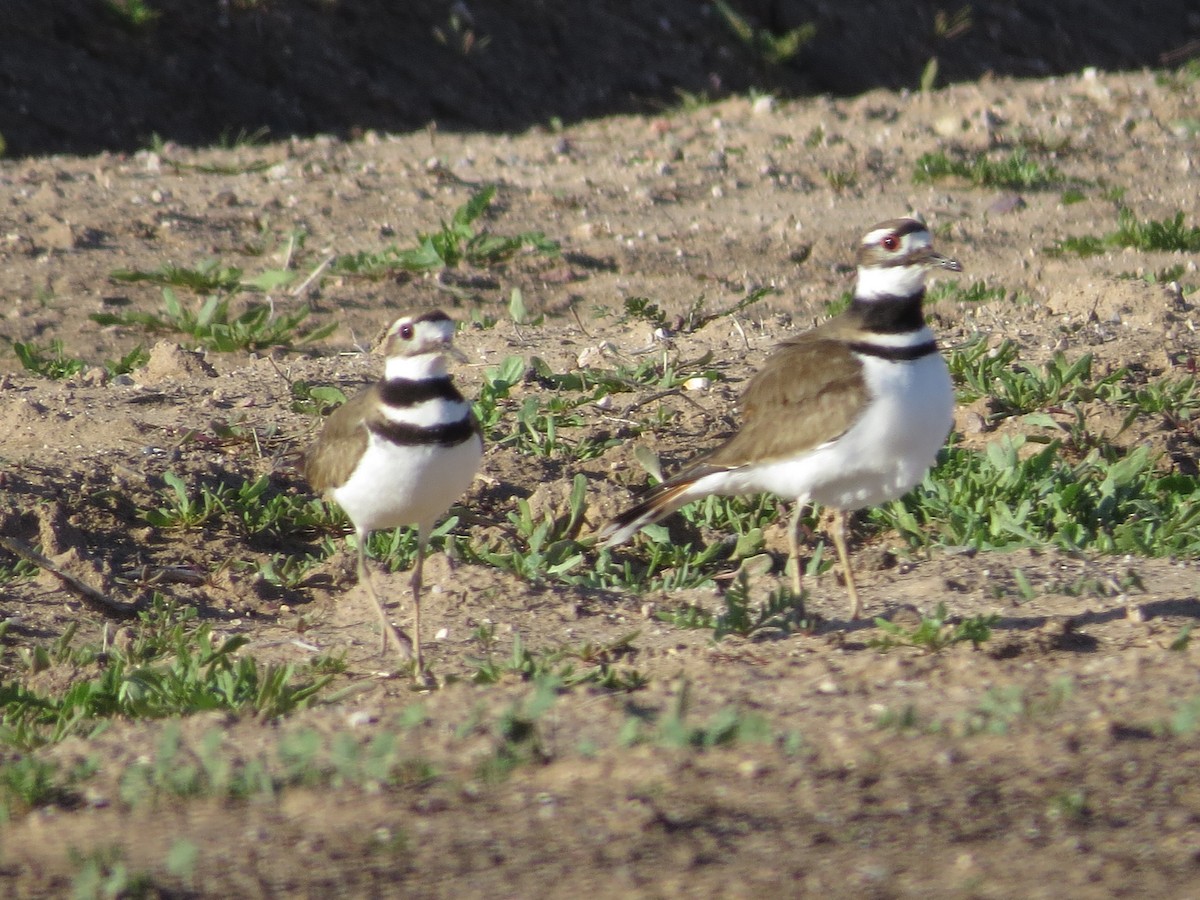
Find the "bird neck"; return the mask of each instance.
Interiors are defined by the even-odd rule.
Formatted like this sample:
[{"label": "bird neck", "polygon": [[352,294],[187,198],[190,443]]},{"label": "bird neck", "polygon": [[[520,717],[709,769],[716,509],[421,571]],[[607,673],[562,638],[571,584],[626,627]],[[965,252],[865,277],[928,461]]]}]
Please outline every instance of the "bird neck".
[{"label": "bird neck", "polygon": [[385,366],[385,380],[390,381],[399,379],[410,380],[422,380],[446,377],[447,373],[446,358],[440,353],[432,352],[411,356],[394,356],[387,359]]},{"label": "bird neck", "polygon": [[848,313],[858,319],[865,330],[881,333],[902,333],[918,331],[926,325],[922,308],[925,291],[922,287],[917,293],[905,296],[884,295],[867,298],[856,295],[850,305]]}]

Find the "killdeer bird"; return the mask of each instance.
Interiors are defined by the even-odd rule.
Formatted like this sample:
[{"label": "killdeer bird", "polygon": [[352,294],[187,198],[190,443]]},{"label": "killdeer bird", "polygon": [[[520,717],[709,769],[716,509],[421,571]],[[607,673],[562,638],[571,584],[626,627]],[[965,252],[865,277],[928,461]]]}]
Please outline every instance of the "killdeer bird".
[{"label": "killdeer bird", "polygon": [[800,596],[802,575],[798,558],[800,521],[803,509],[814,501],[837,512],[831,533],[843,571],[853,619],[863,613],[845,544],[849,513],[899,497],[920,481],[933,462],[952,425],[954,394],[948,369],[921,311],[928,269],[962,270],[958,262],[934,252],[926,223],[914,218],[901,218],[878,223],[865,234],[857,248],[857,283],[848,311],[805,333],[781,343],[749,383],[741,400],[743,425],[724,444],[692,461],[682,471],[653,488],[641,502],[609,523],[598,535],[607,547],[627,541],[641,527],[659,520],[685,504],[712,494],[733,495],[767,492],[797,501],[788,532],[795,595]]},{"label": "killdeer bird", "polygon": [[[420,600],[424,551],[435,522],[470,485],[482,459],[482,433],[469,404],[454,385],[446,367],[447,356],[458,355],[452,346],[455,324],[444,312],[437,311],[399,318],[389,327],[384,340],[386,363],[384,378],[330,414],[319,437],[305,455],[304,473],[311,486],[339,503],[357,530],[357,575],[377,609],[383,632],[383,652],[391,641],[403,656],[413,655],[418,675],[423,672],[420,638]],[[414,614],[413,637],[411,642],[390,623],[385,607],[374,590],[366,568],[365,547],[371,531],[416,524],[419,542],[411,579]]]}]

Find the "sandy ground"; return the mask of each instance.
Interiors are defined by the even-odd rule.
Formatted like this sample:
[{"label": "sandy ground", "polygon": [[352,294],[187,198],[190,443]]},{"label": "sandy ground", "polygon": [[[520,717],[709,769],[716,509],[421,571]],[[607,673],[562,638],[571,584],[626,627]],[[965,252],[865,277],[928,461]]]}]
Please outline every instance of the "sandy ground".
[{"label": "sandy ground", "polygon": [[[490,324],[462,331],[464,392],[477,396],[486,370],[515,354],[569,372],[581,357],[637,360],[643,348],[719,378],[706,392],[619,393],[615,409],[586,405],[568,438],[620,439],[596,458],[529,457],[493,440],[457,531],[491,537],[521,497],[553,511],[578,473],[588,481],[587,533],[646,483],[634,447],[651,446],[674,465],[727,430],[739,386],[777,341],[818,321],[850,284],[851,246],[870,223],[917,209],[931,220],[941,249],[963,261],[963,281],[1003,290],[985,303],[939,303],[929,315],[944,345],[1013,339],[1027,364],[1093,352],[1097,376],[1125,365],[1151,381],[1193,371],[1195,262],[1185,255],[1116,250],[1088,258],[1043,252],[1058,239],[1113,231],[1119,201],[1144,219],[1200,218],[1195,186],[1197,82],[1136,74],[986,81],[935,92],[777,103],[739,99],[653,117],[612,118],[514,135],[471,133],[298,140],[252,147],[1,161],[2,336],[101,364],[144,344],[152,362],[117,379],[93,367],[60,382],[25,373],[11,349],[0,351],[0,525],[122,604],[144,604],[153,589],[194,607],[223,634],[244,634],[256,659],[303,664],[315,653],[346,652],[339,699],[277,722],[203,715],[179,723],[183,754],[197,754],[214,733],[228,761],[274,758],[291,737],[315,732],[326,749],[348,733],[360,747],[395,732],[410,777],[290,787],[244,799],[167,796],[132,804],[121,791],[129,767],[160,754],[166,722],[116,721],[100,734],[37,751],[59,761],[93,758],[99,766],[73,800],[18,813],[4,826],[0,878],[10,896],[60,895],[78,878],[80,851],[108,848],[163,895],[261,896],[748,895],[766,891],[851,896],[1188,896],[1200,874],[1200,761],[1193,736],[1166,725],[1197,693],[1195,648],[1170,649],[1199,613],[1195,562],[1035,551],[905,553],[897,536],[865,527],[854,551],[869,616],[934,612],[1001,617],[988,644],[929,653],[874,648],[875,623],[846,621],[844,591],[832,573],[809,582],[815,631],[753,640],[673,627],[654,613],[690,603],[721,609],[716,588],[626,593],[531,583],[486,565],[430,559],[425,623],[439,689],[420,693],[387,669],[346,548],[289,591],[265,583],[257,571],[271,555],[313,552],[315,543],[247,539],[226,521],[183,532],[147,525],[171,471],[195,487],[270,477],[273,492],[306,493],[294,462],[320,421],[291,407],[296,381],[358,389],[379,372],[370,341],[400,313],[435,308]],[[486,226],[499,235],[539,229],[563,245],[560,258],[525,253],[502,265],[371,280],[318,273],[301,295],[273,293],[278,315],[309,304],[313,326],[337,322],[337,332],[302,352],[182,354],[175,336],[95,323],[90,314],[161,313],[159,288],[110,275],[216,259],[251,276],[288,266],[300,282],[331,256],[411,245],[487,182],[500,186]],[[637,692],[568,689],[536,716],[537,689],[514,676],[490,686],[472,684],[480,625],[494,629],[498,659],[519,639],[538,650],[631,640],[615,663],[648,679]],[[5,680],[30,678],[19,652],[78,626],[77,644],[120,624],[45,573],[2,586]],[[951,180],[914,184],[915,160],[931,151],[1018,147],[1061,171],[1070,185],[1015,193]],[[744,311],[662,345],[623,302],[648,296],[671,317],[728,307],[759,286],[776,291]],[[1096,422],[1120,446],[1148,442],[1170,468],[1193,475],[1197,423],[1147,419],[1125,432]],[[488,777],[485,763],[502,755],[499,723],[517,713],[537,722],[506,777]],[[663,722],[680,713],[716,747],[672,746]],[[765,536],[777,565],[752,581],[756,597],[781,584],[782,530]],[[972,406],[958,420],[969,446],[995,440]],[[407,576],[376,571],[402,622]],[[515,388],[507,412],[553,388],[533,377]],[[182,839],[199,849],[182,876],[167,862]],[[727,745],[712,738],[731,709],[746,727]],[[37,676],[45,687],[92,675],[55,666]],[[1181,265],[1180,290],[1137,277]],[[528,324],[509,316],[512,289],[522,291]],[[1002,432],[1045,433],[1014,419]]]}]

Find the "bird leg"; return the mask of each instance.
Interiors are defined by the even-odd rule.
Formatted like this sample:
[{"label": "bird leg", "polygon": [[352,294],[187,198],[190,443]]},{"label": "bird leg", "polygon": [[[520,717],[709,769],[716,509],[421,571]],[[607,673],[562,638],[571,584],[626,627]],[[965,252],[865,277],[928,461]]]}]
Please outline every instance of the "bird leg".
[{"label": "bird leg", "polygon": [[368,534],[360,532],[358,536],[357,569],[359,582],[364,586],[379,615],[382,634],[381,654],[386,655],[389,641],[394,644],[402,660],[407,661],[412,657],[413,651],[412,642],[390,623],[384,606],[374,589],[367,570],[365,550]]},{"label": "bird leg", "polygon": [[414,626],[413,624],[415,670],[418,678],[422,677],[424,670],[421,646],[420,607],[420,595],[423,584],[423,562],[430,529],[423,526],[418,526],[418,541],[416,557],[411,578],[411,585],[414,613]]},{"label": "bird leg", "polygon": [[788,535],[790,555],[790,563],[792,568],[793,592],[794,597],[800,597],[802,592],[803,572],[799,556],[800,534],[802,516],[807,504],[798,499],[795,504],[788,528]]},{"label": "bird leg", "polygon": [[850,512],[843,510],[831,511],[833,519],[829,532],[835,545],[842,568],[846,588],[850,599],[851,609],[850,618],[854,620],[860,618],[862,613],[862,605],[858,594],[851,564],[847,551],[846,536]]}]

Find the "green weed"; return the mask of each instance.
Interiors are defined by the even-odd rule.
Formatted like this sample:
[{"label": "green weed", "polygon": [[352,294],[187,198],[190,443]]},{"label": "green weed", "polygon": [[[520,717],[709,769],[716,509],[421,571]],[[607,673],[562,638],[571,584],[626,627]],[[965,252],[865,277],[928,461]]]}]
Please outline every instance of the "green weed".
[{"label": "green weed", "polygon": [[[12,342],[13,350],[22,366],[27,371],[39,376],[56,380],[70,378],[89,368],[89,363],[85,360],[68,356],[60,339],[52,339],[47,347],[41,347],[31,342]],[[109,377],[128,373],[145,364],[149,358],[148,353],[140,344],[117,360],[106,361],[103,367]]]},{"label": "green weed", "polygon": [[932,616],[922,616],[919,624],[912,628],[907,628],[882,618],[875,618],[875,625],[885,633],[884,637],[871,639],[868,645],[884,651],[900,646],[917,648],[930,653],[935,653],[960,643],[970,642],[976,650],[991,638],[991,630],[999,621],[999,615],[975,616],[953,624],[948,622],[948,613],[944,603],[939,603]]},{"label": "green weed", "polygon": [[876,720],[875,727],[880,730],[887,730],[902,733],[930,734],[940,731],[939,723],[929,720],[921,715],[913,704],[907,704],[899,710],[887,709]]},{"label": "green weed", "polygon": [[1174,652],[1184,652],[1190,647],[1191,633],[1194,629],[1194,623],[1186,623],[1181,629],[1169,646],[1169,649]]},{"label": "green weed", "polygon": [[808,627],[809,623],[804,616],[803,596],[795,597],[789,588],[781,587],[771,592],[761,606],[755,608],[750,598],[749,576],[743,569],[724,594],[725,611],[717,616],[713,622],[714,640],[718,641],[730,633],[746,638],[765,631],[788,633],[796,629]]},{"label": "green weed", "polygon": [[976,186],[1025,190],[1046,190],[1061,186],[1067,180],[1058,169],[1032,160],[1024,147],[1018,147],[1001,159],[993,159],[986,151],[968,155],[951,156],[942,151],[927,153],[918,158],[913,177],[915,183],[926,183],[949,177],[963,178]]},{"label": "green weed", "polygon": [[104,0],[104,7],[113,19],[127,30],[133,33],[143,32],[149,29],[160,17],[161,13],[145,0]]},{"label": "green weed", "polygon": [[627,692],[639,689],[648,683],[647,677],[634,669],[616,664],[619,659],[636,652],[631,644],[637,636],[635,632],[603,644],[586,643],[579,646],[566,646],[538,653],[529,651],[518,634],[514,633],[512,652],[508,658],[497,660],[492,653],[495,641],[494,631],[482,625],[475,635],[485,654],[484,658],[471,660],[475,670],[470,680],[478,684],[493,684],[514,678],[527,681],[552,678],[564,688],[589,685],[611,692]]},{"label": "green weed", "polygon": [[797,57],[803,47],[813,40],[817,33],[816,24],[808,22],[779,34],[767,28],[755,28],[746,17],[724,0],[716,0],[714,7],[731,32],[755,60],[768,67],[777,67],[790,62]]},{"label": "green weed", "polygon": [[560,249],[558,243],[548,238],[540,231],[527,231],[506,238],[477,228],[476,223],[489,209],[497,191],[496,185],[487,185],[476,192],[454,212],[449,222],[443,222],[439,231],[418,233],[416,247],[404,249],[393,246],[380,251],[344,255],[337,258],[330,268],[338,274],[379,277],[396,270],[423,272],[454,268],[464,264],[484,268],[507,261],[526,247],[540,254],[557,255]]},{"label": "green weed", "polygon": [[1077,236],[1061,239],[1045,249],[1046,253],[1056,256],[1071,253],[1085,257],[1100,254],[1111,248],[1130,248],[1145,252],[1181,252],[1194,253],[1200,250],[1200,227],[1185,225],[1183,212],[1179,212],[1171,219],[1139,221],[1130,209],[1123,207],[1118,210],[1118,224],[1114,231],[1102,236],[1092,235]]},{"label": "green weed", "polygon": [[194,495],[183,480],[173,472],[167,471],[162,476],[168,487],[162,491],[163,504],[155,509],[144,511],[143,517],[147,523],[155,527],[173,529],[190,529],[200,527],[224,510],[221,497],[204,487]]},{"label": "green weed", "polygon": [[1005,299],[1007,293],[1004,288],[996,287],[989,287],[984,281],[975,281],[964,287],[958,280],[940,281],[929,290],[927,296],[927,303],[987,303]]},{"label": "green weed", "polygon": [[1047,694],[1042,697],[1029,697],[1020,685],[1012,685],[988,690],[977,706],[960,719],[959,726],[962,733],[968,736],[979,734],[1003,735],[1009,733],[1016,725],[1053,715],[1061,709],[1074,693],[1074,683],[1068,678],[1060,678],[1051,684]]},{"label": "green weed", "polygon": [[573,481],[567,512],[557,516],[547,512],[540,520],[535,518],[527,500],[518,498],[515,510],[508,513],[508,520],[512,528],[512,540],[507,540],[498,545],[479,546],[460,543],[459,548],[464,556],[514,573],[524,579],[537,582],[548,579],[566,583],[587,583],[589,575],[575,576],[571,574],[583,565],[585,558],[583,547],[576,539],[586,508],[587,480],[579,473]]},{"label": "green weed", "polygon": [[1023,453],[1024,437],[990,442],[985,453],[976,453],[952,446],[944,450],[936,471],[926,478],[921,489],[870,513],[873,521],[898,531],[913,548],[935,543],[991,550],[1021,546],[1052,546],[1073,551],[1134,554],[1144,556],[1193,555],[1200,550],[1200,482],[1193,476],[1157,473],[1150,450],[1140,446],[1111,463],[1096,449],[1074,464],[1062,457],[1060,441],[1053,441],[1032,454]]},{"label": "green weed", "polygon": [[[15,682],[0,682],[0,743],[26,750],[92,728],[98,720],[119,716],[134,718],[161,718],[219,709],[253,712],[265,718],[277,717],[307,705],[328,683],[332,675],[299,682],[291,665],[260,667],[252,657],[237,655],[248,639],[241,635],[218,639],[209,624],[195,624],[195,610],[178,610],[157,598],[151,609],[142,615],[128,648],[109,647],[104,653],[90,647],[73,653],[72,664],[82,668],[98,667],[96,674],[80,673],[62,694],[43,694]],[[56,655],[61,656],[69,650],[60,647]]]},{"label": "green weed", "polygon": [[73,880],[73,897],[77,900],[107,900],[111,898],[139,898],[152,896],[156,891],[154,878],[149,872],[131,871],[123,860],[120,846],[114,846],[82,852],[74,848],[70,850],[71,859],[77,870]]},{"label": "green weed", "polygon": [[619,743],[628,746],[649,743],[671,748],[705,750],[717,747],[735,746],[744,743],[766,743],[773,738],[766,718],[756,714],[746,714],[733,707],[720,710],[703,724],[693,724],[690,720],[690,683],[684,678],[670,706],[662,715],[652,719],[650,729],[644,717],[630,716],[618,737]]},{"label": "green weed", "polygon": [[[298,348],[325,338],[336,330],[336,322],[313,328],[302,327],[312,311],[306,304],[291,312],[277,314],[272,303],[248,303],[243,311],[235,315],[231,313],[231,298],[218,293],[205,297],[195,309],[185,306],[171,287],[163,287],[163,311],[159,314],[132,312],[120,314],[102,313],[91,314],[90,318],[99,324],[135,327],[153,333],[178,333],[192,338],[201,348],[221,352],[251,351],[273,347]],[[219,291],[229,290],[220,286]]]},{"label": "green weed", "polygon": [[492,755],[480,762],[477,775],[485,782],[496,783],[504,780],[518,767],[529,764],[547,762],[549,757],[540,735],[539,720],[555,705],[561,686],[553,677],[540,677],[534,683],[532,691],[525,697],[513,702],[501,715],[494,728],[495,747]]},{"label": "green weed", "polygon": [[338,388],[330,385],[322,385],[314,386],[304,381],[296,381],[291,386],[292,402],[291,407],[292,411],[300,414],[314,416],[325,416],[347,401],[345,393]]},{"label": "green weed", "polygon": [[1154,729],[1157,733],[1170,735],[1178,737],[1189,737],[1200,730],[1200,696],[1196,696],[1177,703],[1174,711],[1170,718],[1156,725]]},{"label": "green weed", "polygon": [[57,380],[69,378],[83,371],[88,366],[84,360],[66,356],[61,339],[52,339],[47,348],[40,347],[31,342],[13,341],[12,347],[23,369],[41,377]]},{"label": "green weed", "polygon": [[[750,292],[730,306],[711,313],[704,313],[706,299],[704,295],[698,296],[686,314],[679,319],[678,332],[686,334],[695,334],[712,323],[739,313],[775,292],[773,288],[759,288]],[[626,298],[624,308],[627,315],[646,322],[656,329],[674,330],[673,325],[666,313],[649,298],[638,296]]]}]

